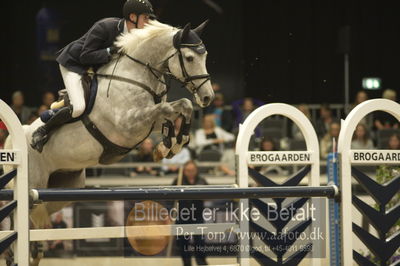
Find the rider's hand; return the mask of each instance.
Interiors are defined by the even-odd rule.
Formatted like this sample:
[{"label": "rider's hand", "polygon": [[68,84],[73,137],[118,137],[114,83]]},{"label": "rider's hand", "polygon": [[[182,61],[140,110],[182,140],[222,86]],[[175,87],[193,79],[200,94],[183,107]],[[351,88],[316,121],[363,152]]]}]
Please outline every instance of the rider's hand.
[{"label": "rider's hand", "polygon": [[118,52],[120,48],[113,45],[114,46],[112,46],[108,48],[107,49],[108,53],[111,55],[118,53]]}]

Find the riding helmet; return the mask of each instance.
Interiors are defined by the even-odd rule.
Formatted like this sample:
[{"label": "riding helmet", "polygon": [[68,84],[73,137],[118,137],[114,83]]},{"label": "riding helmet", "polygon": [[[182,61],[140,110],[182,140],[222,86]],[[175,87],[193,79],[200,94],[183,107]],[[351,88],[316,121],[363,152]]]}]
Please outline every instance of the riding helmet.
[{"label": "riding helmet", "polygon": [[132,13],[134,13],[139,16],[141,14],[146,14],[150,15],[150,18],[155,18],[155,17],[152,5],[148,0],[127,0],[124,5],[123,8],[123,15],[125,19],[130,20],[128,16]]}]

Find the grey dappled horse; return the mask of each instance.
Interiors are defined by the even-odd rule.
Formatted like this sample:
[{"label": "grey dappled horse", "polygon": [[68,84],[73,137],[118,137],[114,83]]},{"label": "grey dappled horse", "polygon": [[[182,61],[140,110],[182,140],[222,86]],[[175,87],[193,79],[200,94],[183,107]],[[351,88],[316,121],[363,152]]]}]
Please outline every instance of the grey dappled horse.
[{"label": "grey dappled horse", "polygon": [[[180,30],[153,20],[144,29],[134,30],[127,34],[119,37],[115,44],[120,48],[120,54],[115,56],[109,63],[98,69],[98,91],[93,108],[88,117],[96,128],[113,144],[130,149],[136,146],[152,132],[161,132],[162,127],[166,128],[163,141],[157,145],[155,152],[156,158],[170,157],[179,152],[184,144],[190,140],[188,135],[193,107],[191,101],[185,98],[172,102],[167,102],[167,83],[164,76],[181,81],[194,97],[194,101],[202,107],[207,106],[213,100],[214,95],[206,68],[206,59],[207,53],[199,37],[206,23],[191,31],[189,25]],[[29,146],[29,188],[80,188],[85,186],[85,168],[98,164],[104,148],[89,132],[81,121],[65,124],[54,132],[40,153]],[[48,215],[62,209],[68,202],[47,202],[35,206],[31,213],[31,219],[35,228],[42,228],[50,223]],[[32,125],[23,127],[26,133],[27,141],[31,143],[31,134],[44,123],[38,118]],[[179,135],[173,136],[173,121],[181,115],[184,121]],[[121,158],[117,154],[114,158],[108,157],[106,161],[111,162]],[[5,148],[11,148],[8,140]]]}]

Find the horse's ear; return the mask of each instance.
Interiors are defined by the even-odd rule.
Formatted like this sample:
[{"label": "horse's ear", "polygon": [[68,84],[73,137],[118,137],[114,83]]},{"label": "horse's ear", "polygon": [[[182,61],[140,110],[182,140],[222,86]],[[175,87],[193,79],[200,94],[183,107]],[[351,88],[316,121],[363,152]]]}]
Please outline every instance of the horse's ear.
[{"label": "horse's ear", "polygon": [[207,25],[209,23],[209,19],[206,20],[196,28],[193,31],[200,37],[204,29]]},{"label": "horse's ear", "polygon": [[181,36],[181,40],[184,40],[187,36],[189,32],[191,27],[191,23],[187,23],[183,29],[182,32]]}]

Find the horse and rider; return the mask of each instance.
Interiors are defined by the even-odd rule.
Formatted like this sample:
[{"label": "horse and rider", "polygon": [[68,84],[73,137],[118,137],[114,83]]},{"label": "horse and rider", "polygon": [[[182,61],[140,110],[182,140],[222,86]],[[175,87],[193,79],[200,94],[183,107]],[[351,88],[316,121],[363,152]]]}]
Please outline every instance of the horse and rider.
[{"label": "horse and rider", "polygon": [[114,44],[117,37],[121,34],[125,34],[134,29],[142,29],[149,20],[156,18],[152,5],[148,0],[127,0],[123,7],[123,18],[106,18],[96,22],[82,37],[72,42],[62,49],[56,60],[59,64],[60,70],[71,105],[60,108],[45,124],[40,127],[33,133],[31,145],[35,150],[41,152],[50,135],[50,132],[74,118],[81,116],[85,110],[86,106],[84,94],[84,90],[82,86],[82,75],[86,73],[90,67],[98,68],[102,65],[106,64],[111,61],[112,56],[118,52],[118,48]]},{"label": "horse and rider", "polygon": [[[189,133],[193,109],[192,101],[205,108],[215,98],[206,66],[207,51],[200,37],[206,22],[191,30],[190,23],[180,29],[158,22],[155,18],[152,6],[148,0],[127,0],[123,7],[124,18],[106,18],[95,23],[87,33],[61,50],[57,58],[68,95],[65,106],[60,106],[58,111],[50,110],[47,119],[42,117],[23,127],[28,143],[28,156],[29,188],[81,188],[85,186],[85,168],[99,164],[109,164],[120,160],[145,139],[151,132],[162,133],[163,140],[155,146],[154,153],[156,159],[169,158],[178,153],[189,140]],[[46,228],[49,223],[49,215],[58,211],[70,203],[66,202],[44,202],[33,206],[30,216],[33,228]],[[176,80],[191,93],[193,99],[182,98],[174,101],[167,102],[167,94],[170,87],[169,80]],[[95,72],[92,79],[89,101],[85,103],[84,86],[81,81],[86,79],[88,68],[93,68]],[[173,125],[179,116],[182,120],[180,129],[176,132]],[[9,137],[4,145],[5,149],[12,149],[11,141]],[[4,166],[4,172],[12,171],[12,166]],[[8,183],[8,188],[12,188],[12,183]]]}]

